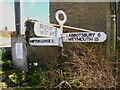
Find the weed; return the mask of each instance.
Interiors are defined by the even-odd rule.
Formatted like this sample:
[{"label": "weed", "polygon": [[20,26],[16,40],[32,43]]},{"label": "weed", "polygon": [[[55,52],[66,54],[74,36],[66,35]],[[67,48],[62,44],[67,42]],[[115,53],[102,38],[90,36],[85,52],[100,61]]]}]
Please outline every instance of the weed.
[{"label": "weed", "polygon": [[60,68],[62,69],[52,70],[48,71],[45,77],[44,77],[39,85],[39,87],[43,87],[50,88],[48,87],[61,88],[110,88],[115,87],[115,82],[116,82],[113,76],[113,68],[110,64],[114,56],[114,54],[111,56],[108,51],[102,48],[102,46],[94,46],[89,48],[83,45],[77,44],[75,44],[73,50],[69,50],[69,55],[66,56],[69,56],[70,54],[69,60],[66,61],[60,64]]},{"label": "weed", "polygon": [[8,76],[11,81],[16,84],[19,84],[20,83],[18,75],[15,73],[12,74]]}]

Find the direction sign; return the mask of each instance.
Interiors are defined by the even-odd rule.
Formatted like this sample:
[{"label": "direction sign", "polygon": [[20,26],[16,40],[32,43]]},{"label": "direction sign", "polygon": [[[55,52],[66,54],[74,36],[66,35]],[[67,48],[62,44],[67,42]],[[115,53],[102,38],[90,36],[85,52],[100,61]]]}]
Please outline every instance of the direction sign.
[{"label": "direction sign", "polygon": [[60,45],[59,41],[60,42],[59,38],[55,37],[57,38],[30,38],[29,40],[29,44],[35,46],[59,46]]},{"label": "direction sign", "polygon": [[40,22],[36,22],[34,26],[34,31],[37,36],[50,37],[61,37],[62,31],[61,29],[57,28],[47,24]]},{"label": "direction sign", "polygon": [[76,32],[74,33],[64,33],[62,34],[63,40],[63,42],[104,42],[106,40],[107,36],[104,32]]}]

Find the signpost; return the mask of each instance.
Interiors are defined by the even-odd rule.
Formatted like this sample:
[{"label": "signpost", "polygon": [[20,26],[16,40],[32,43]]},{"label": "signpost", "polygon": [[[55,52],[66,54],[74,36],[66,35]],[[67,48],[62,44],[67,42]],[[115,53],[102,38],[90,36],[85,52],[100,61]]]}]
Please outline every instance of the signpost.
[{"label": "signpost", "polygon": [[105,41],[107,37],[105,33],[103,32],[76,32],[72,33],[64,33],[62,34],[63,40],[63,42],[104,42]]},{"label": "signpost", "polygon": [[29,40],[29,44],[33,46],[59,46],[60,44],[59,38],[30,38]]},{"label": "signpost", "polygon": [[57,28],[47,24],[40,22],[36,22],[34,26],[34,31],[37,36],[50,37],[61,37],[62,31],[61,29]]},{"label": "signpost", "polygon": [[[37,37],[33,37],[29,39],[29,44],[33,46],[56,46],[60,47],[58,49],[59,54],[58,57],[58,63],[59,64],[60,64],[62,59],[63,47],[63,42],[103,42],[107,39],[107,35],[103,32],[94,32],[86,30],[89,32],[77,32],[63,33],[63,25],[66,21],[67,20],[67,16],[64,11],[60,10],[59,10],[57,11],[55,16],[57,21],[58,21],[60,28],[58,28],[51,26],[51,25],[40,22],[36,22],[34,26],[34,32],[36,36],[39,36]],[[59,15],[62,14],[64,18],[63,20],[60,20]],[[23,56],[16,55],[20,58]],[[19,43],[17,46],[21,47]],[[58,69],[59,67],[59,65],[58,65]]]},{"label": "signpost", "polygon": [[[56,20],[57,20],[60,26],[60,28],[63,34],[63,25],[66,21],[67,20],[67,16],[64,11],[61,10],[59,10],[56,13],[55,17],[56,17]],[[63,43],[62,43],[62,37],[60,37],[60,47],[58,48],[59,56],[58,56],[58,64],[61,62],[62,59],[62,53],[63,53]],[[63,15],[64,19],[63,20],[60,20],[59,16],[61,14]],[[59,65],[58,65],[59,66]]]},{"label": "signpost", "polygon": [[[38,37],[30,38],[29,40],[29,44],[33,46],[59,46],[58,53],[59,51],[58,61],[58,65],[61,62],[62,58],[63,46],[63,42],[104,42],[106,40],[107,36],[104,32],[91,32],[93,31],[85,32],[75,32],[67,33],[63,33],[63,25],[66,21],[67,20],[67,16],[64,11],[60,10],[59,9],[56,13],[55,18],[56,16],[56,19],[58,22],[60,26],[60,28],[58,28],[51,26],[51,25],[40,22],[36,22],[34,27],[34,31],[37,36],[45,37],[43,38],[36,38]],[[62,14],[64,18],[63,20],[60,20],[59,15]]]}]

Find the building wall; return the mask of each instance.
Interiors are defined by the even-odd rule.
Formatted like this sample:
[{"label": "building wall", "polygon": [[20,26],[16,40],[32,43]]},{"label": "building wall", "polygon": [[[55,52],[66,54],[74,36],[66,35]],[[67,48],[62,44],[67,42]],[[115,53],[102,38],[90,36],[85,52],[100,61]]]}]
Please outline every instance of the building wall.
[{"label": "building wall", "polygon": [[0,47],[11,47],[11,33],[13,32],[9,31],[0,31]]},{"label": "building wall", "polygon": [[[107,35],[107,39],[105,43],[104,43],[108,49],[112,51],[114,47],[114,41],[113,36],[114,38],[113,31],[114,33],[113,26],[113,21],[111,17],[111,12],[110,3],[108,2],[109,3],[101,2],[51,2],[50,5],[50,22],[53,23],[59,24],[58,23],[55,18],[55,14],[58,10],[62,10],[66,13],[68,18],[66,23],[65,24],[65,25],[81,28],[88,29],[94,31],[102,31],[106,33]],[[71,32],[69,31],[71,30],[67,29],[68,32]],[[64,30],[66,30],[65,28]],[[101,44],[103,44],[102,42]]]},{"label": "building wall", "polygon": [[65,24],[65,25],[69,25],[70,26],[83,28],[88,29],[95,31],[104,31],[106,28],[106,9],[107,11],[106,4],[108,3],[81,3],[77,2],[75,3],[72,2],[68,3],[54,2],[52,3],[51,1],[50,6],[50,22],[53,23],[57,23],[55,18],[55,14],[57,10],[63,10],[67,15],[68,19],[66,23]]}]

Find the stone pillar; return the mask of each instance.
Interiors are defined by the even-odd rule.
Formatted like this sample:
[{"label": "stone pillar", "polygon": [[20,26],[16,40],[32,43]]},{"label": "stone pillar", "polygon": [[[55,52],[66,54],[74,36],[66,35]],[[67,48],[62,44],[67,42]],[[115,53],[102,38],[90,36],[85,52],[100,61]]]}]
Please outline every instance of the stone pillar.
[{"label": "stone pillar", "polygon": [[[25,31],[26,36],[27,48],[27,58],[29,65],[31,62],[32,67],[34,62],[35,64],[37,61],[38,65],[40,64],[45,65],[49,68],[53,68],[57,67],[58,52],[58,51],[57,47],[49,46],[33,46],[29,45],[29,39],[33,37],[37,37],[34,32],[34,22],[32,22],[33,21],[29,20],[27,21],[26,22],[26,33]],[[38,37],[41,38],[43,37]]]}]

